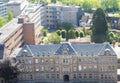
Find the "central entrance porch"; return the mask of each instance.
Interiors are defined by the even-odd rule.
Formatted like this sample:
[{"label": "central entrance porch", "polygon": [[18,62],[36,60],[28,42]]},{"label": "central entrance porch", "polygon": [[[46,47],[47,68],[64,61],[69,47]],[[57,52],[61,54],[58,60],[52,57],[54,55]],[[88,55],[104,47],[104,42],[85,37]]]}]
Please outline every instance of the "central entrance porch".
[{"label": "central entrance porch", "polygon": [[64,82],[68,82],[69,80],[69,75],[64,75],[63,78]]}]

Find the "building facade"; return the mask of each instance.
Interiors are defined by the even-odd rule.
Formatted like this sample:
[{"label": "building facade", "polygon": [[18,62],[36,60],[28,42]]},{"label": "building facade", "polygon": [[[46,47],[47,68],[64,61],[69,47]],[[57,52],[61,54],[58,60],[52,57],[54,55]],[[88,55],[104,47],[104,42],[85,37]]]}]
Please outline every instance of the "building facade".
[{"label": "building facade", "polygon": [[0,44],[4,44],[5,45],[5,49],[3,50],[5,50],[4,55],[8,56],[8,55],[12,53],[13,50],[20,47],[25,44],[36,45],[41,43],[41,33],[40,31],[42,28],[40,20],[40,9],[39,7],[41,6],[39,6],[35,8],[29,12],[28,11],[26,15],[22,15],[17,18],[14,19],[8,23],[3,27],[0,30]]},{"label": "building facade", "polygon": [[5,81],[1,76],[0,79],[0,83],[5,83]]},{"label": "building facade", "polygon": [[62,43],[64,44],[45,45],[27,45],[20,49],[19,52],[16,52],[11,55],[17,55],[16,58],[20,63],[21,65],[22,72],[18,77],[19,81],[17,82],[22,83],[20,82],[29,83],[53,83],[62,83],[66,82],[73,83],[117,83],[117,58],[116,54],[111,46],[107,44],[78,44]]},{"label": "building facade", "polygon": [[41,43],[41,32],[40,32],[43,27],[42,26],[43,22],[44,24],[44,20],[41,20],[41,16],[43,13],[41,15],[41,10],[43,10],[45,9],[40,7],[42,6],[34,6],[34,7],[29,9],[24,12],[18,17],[14,19],[8,23],[0,29],[0,45],[4,44],[5,48],[4,46],[4,54],[5,56],[9,56],[13,51],[13,50],[22,46],[25,44],[32,45],[36,45]]},{"label": "building facade", "polygon": [[22,12],[24,12],[28,5],[28,2],[25,0],[12,0],[8,2],[7,5],[7,13],[12,12],[14,16],[15,17],[19,16]]},{"label": "building facade", "polygon": [[24,42],[23,37],[23,28],[22,24],[18,24],[17,21],[18,23],[18,19],[14,19],[11,21],[3,27],[0,29],[0,42],[1,46],[3,43],[5,47],[4,48],[4,55],[9,56],[7,55],[11,54],[14,49],[19,47],[23,45]]},{"label": "building facade", "polygon": [[67,22],[72,24],[74,27],[79,26],[79,22],[81,18],[83,13],[81,8],[77,6],[70,6],[60,5],[52,4],[48,4],[46,7],[46,26],[50,28],[56,28],[59,23]]},{"label": "building facade", "polygon": [[41,19],[44,18],[44,13],[43,15],[44,11],[43,13],[44,7],[43,9],[41,5],[38,6],[34,6],[27,9],[24,13],[19,16],[19,23],[22,23],[23,25],[23,32],[24,36],[25,44],[36,45],[41,43],[41,34],[42,36],[41,32],[40,32],[43,27],[44,23],[44,20]]},{"label": "building facade", "polygon": [[0,16],[4,18],[7,16],[7,3],[0,2]]}]

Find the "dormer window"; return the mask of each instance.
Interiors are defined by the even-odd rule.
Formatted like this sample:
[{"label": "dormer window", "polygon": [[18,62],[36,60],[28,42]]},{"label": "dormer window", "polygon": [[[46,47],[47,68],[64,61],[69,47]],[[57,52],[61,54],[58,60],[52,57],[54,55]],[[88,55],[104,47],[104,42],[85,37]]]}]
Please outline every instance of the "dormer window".
[{"label": "dormer window", "polygon": [[76,51],[75,50],[72,46],[71,44],[67,43],[63,43],[57,50],[55,53],[55,54],[62,55],[76,55]]},{"label": "dormer window", "polygon": [[23,56],[27,56],[27,50],[23,50],[22,54]]},{"label": "dormer window", "polygon": [[109,52],[111,52],[110,49],[105,49],[104,55],[108,56],[112,54]]},{"label": "dormer window", "polygon": [[68,54],[69,49],[68,49],[66,45],[63,45],[62,53],[64,54]]}]

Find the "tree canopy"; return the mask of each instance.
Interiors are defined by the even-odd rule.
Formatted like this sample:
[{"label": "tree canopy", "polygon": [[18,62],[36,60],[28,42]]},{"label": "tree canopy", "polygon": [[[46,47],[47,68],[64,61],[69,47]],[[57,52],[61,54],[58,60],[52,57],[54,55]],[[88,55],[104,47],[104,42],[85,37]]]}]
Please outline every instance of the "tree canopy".
[{"label": "tree canopy", "polygon": [[7,16],[7,20],[8,22],[12,20],[14,17],[13,13],[11,12],[9,12]]},{"label": "tree canopy", "polygon": [[0,76],[4,78],[6,82],[7,83],[9,83],[10,80],[17,78],[18,74],[19,76],[20,70],[18,67],[18,66],[17,62],[11,62],[11,60],[10,59],[6,59],[0,62]]},{"label": "tree canopy", "polygon": [[72,39],[76,38],[75,30],[71,29],[68,31],[68,39]]},{"label": "tree canopy", "polygon": [[66,31],[70,30],[73,26],[71,23],[63,22],[61,25],[62,29],[65,29]]},{"label": "tree canopy", "polygon": [[43,35],[43,36],[47,36],[48,30],[44,28],[41,30],[41,31]]},{"label": "tree canopy", "polygon": [[61,38],[58,34],[54,32],[54,33],[51,34],[48,38],[49,43],[58,44],[61,42]]},{"label": "tree canopy", "polygon": [[92,29],[92,35],[91,39],[92,37],[92,42],[99,43],[105,42],[107,38],[108,32],[108,26],[105,14],[106,13],[102,10],[104,9],[98,8],[93,15],[92,22],[93,22]]},{"label": "tree canopy", "polygon": [[2,27],[7,23],[5,19],[1,17],[0,18],[0,29]]},{"label": "tree canopy", "polygon": [[100,0],[101,2],[102,8],[109,12],[111,12],[118,11],[119,7],[119,3],[120,1],[118,0]]},{"label": "tree canopy", "polygon": [[60,3],[68,5],[76,5],[81,6],[84,10],[88,12],[92,12],[93,10],[91,9],[95,8],[99,8],[99,7],[103,8],[107,11],[111,11],[111,12],[115,11],[119,11],[117,10],[120,9],[120,0],[28,0],[29,2],[36,3],[44,2],[53,3]]}]

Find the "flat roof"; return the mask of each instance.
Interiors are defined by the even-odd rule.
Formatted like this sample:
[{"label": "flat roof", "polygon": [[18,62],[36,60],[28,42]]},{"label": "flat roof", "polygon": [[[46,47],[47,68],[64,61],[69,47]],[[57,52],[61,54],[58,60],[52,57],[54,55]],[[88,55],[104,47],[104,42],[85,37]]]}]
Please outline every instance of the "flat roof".
[{"label": "flat roof", "polygon": [[72,7],[76,8],[80,8],[80,6],[76,6],[74,5],[70,6],[57,4],[49,4],[46,6],[49,6],[53,7],[51,6],[60,7],[71,7],[74,8]]},{"label": "flat roof", "polygon": [[14,19],[1,28],[0,29],[0,43],[4,43],[11,35],[14,35],[12,33],[18,30],[22,25],[23,24],[18,24],[18,20],[19,19],[15,18]]}]

